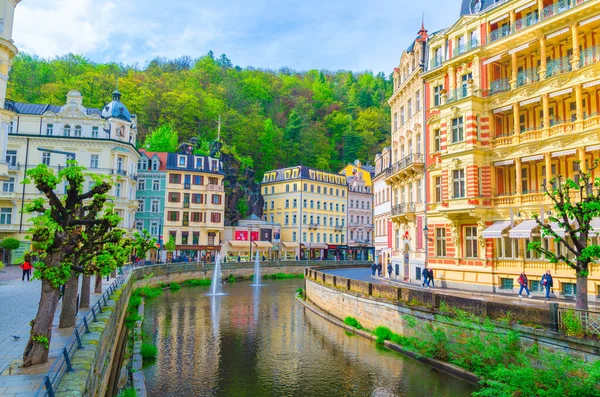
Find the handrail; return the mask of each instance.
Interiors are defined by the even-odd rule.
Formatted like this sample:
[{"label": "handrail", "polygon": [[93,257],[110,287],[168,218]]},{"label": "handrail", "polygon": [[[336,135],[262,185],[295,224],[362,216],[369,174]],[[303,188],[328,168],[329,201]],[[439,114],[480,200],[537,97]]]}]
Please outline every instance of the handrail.
[{"label": "handrail", "polygon": [[57,357],[45,376],[42,384],[36,392],[35,397],[53,397],[66,372],[73,372],[71,361],[76,351],[84,348],[80,340],[85,333],[89,333],[89,324],[93,322],[97,322],[97,316],[107,304],[114,292],[127,281],[129,269],[126,267],[124,273],[118,276],[98,300],[77,324],[70,338],[62,349],[62,353]]}]

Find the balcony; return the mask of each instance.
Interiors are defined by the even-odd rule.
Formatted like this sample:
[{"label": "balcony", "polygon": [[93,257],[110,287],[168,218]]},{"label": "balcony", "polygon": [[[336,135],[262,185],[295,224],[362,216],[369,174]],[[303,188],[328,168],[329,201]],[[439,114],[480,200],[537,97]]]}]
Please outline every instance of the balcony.
[{"label": "balcony", "polygon": [[546,76],[547,78],[568,72],[572,69],[569,56],[567,56],[553,60],[548,61],[546,67]]},{"label": "balcony", "polygon": [[319,228],[319,224],[315,223],[310,223],[309,225],[309,229],[312,230],[317,230]]},{"label": "balcony", "polygon": [[508,78],[503,78],[492,81],[490,84],[490,95],[493,95],[497,93],[509,91],[511,89],[510,85],[509,80]]},{"label": "balcony", "polygon": [[13,164],[9,163],[8,164],[8,169],[9,171],[14,170],[20,170],[20,163]]},{"label": "balcony", "polygon": [[512,33],[517,32],[523,29],[533,25],[539,22],[539,18],[537,12],[537,11],[516,20],[512,30]]},{"label": "balcony", "polygon": [[405,223],[408,221],[414,220],[416,212],[420,211],[423,207],[422,202],[412,202],[408,203],[402,203],[392,206],[391,212],[391,216],[392,220],[401,223]]},{"label": "balcony", "polygon": [[465,98],[469,96],[468,88],[465,86],[463,86],[458,88],[448,91],[446,100],[446,104],[448,104]]},{"label": "balcony", "polygon": [[120,169],[111,169],[110,174],[113,175],[127,176],[127,172],[123,169],[119,168]]},{"label": "balcony", "polygon": [[344,230],[344,226],[341,226],[337,225],[334,227],[334,231],[337,232],[343,232]]},{"label": "balcony", "polygon": [[476,40],[472,40],[467,43],[458,45],[453,51],[453,57],[456,57],[465,53],[475,48],[479,47],[479,42]]},{"label": "balcony", "polygon": [[517,194],[517,192],[509,192],[501,194],[496,195],[493,199],[493,205],[496,207],[512,207],[516,206],[525,205],[538,206],[545,203],[547,197],[544,191],[540,189],[541,190],[524,190],[521,194]]},{"label": "balcony", "polygon": [[387,171],[386,176],[386,183],[390,185],[417,171],[422,169],[424,164],[424,158],[423,154],[419,153],[414,153],[406,156],[402,159],[396,163],[391,166]]},{"label": "balcony", "polygon": [[430,70],[440,67],[443,63],[443,58],[438,56],[439,57],[434,57],[430,62]]},{"label": "balcony", "polygon": [[487,37],[487,43],[490,43],[498,40],[511,34],[511,29],[507,26],[494,30],[491,31]]},{"label": "balcony", "polygon": [[208,190],[211,191],[217,191],[221,192],[225,190],[224,189],[223,185],[209,184],[208,186]]},{"label": "balcony", "polygon": [[537,141],[543,137],[543,128],[540,126],[521,130],[521,134],[516,134],[512,133],[498,136],[492,141],[492,147],[495,148],[504,147],[530,141]]},{"label": "balcony", "polygon": [[600,62],[600,44],[594,47],[590,47],[585,49],[580,52],[580,67],[591,65]]},{"label": "balcony", "polygon": [[538,82],[539,81],[539,77],[538,73],[537,68],[530,68],[521,71],[517,73],[517,76],[516,87],[520,87],[534,82]]}]

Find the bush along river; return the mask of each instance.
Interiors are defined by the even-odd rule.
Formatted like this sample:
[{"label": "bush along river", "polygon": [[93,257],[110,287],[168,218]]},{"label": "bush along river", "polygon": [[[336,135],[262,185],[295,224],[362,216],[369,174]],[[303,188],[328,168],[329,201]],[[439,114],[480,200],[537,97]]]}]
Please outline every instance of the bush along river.
[{"label": "bush along river", "polygon": [[395,352],[376,347],[374,342],[351,334],[304,308],[295,298],[295,291],[304,285],[301,279],[265,280],[262,287],[252,286],[250,282],[235,282],[222,285],[224,295],[208,296],[211,288],[199,286],[164,291],[162,295],[146,301],[143,328],[144,339],[157,346],[156,359],[143,362],[148,396],[350,396],[455,397],[470,396],[478,387]]}]

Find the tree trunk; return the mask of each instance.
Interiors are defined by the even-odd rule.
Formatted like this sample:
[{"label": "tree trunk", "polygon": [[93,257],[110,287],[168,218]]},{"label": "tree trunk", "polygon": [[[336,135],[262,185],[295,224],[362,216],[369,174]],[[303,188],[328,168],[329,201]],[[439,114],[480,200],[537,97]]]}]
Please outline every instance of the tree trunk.
[{"label": "tree trunk", "polygon": [[27,367],[38,364],[44,363],[48,361],[49,346],[52,334],[52,326],[60,294],[60,290],[52,287],[50,281],[42,279],[42,291],[37,313],[35,318],[32,322],[32,327],[29,340],[24,351],[23,358],[23,367]]},{"label": "tree trunk", "polygon": [[81,293],[80,302],[80,308],[85,309],[89,308],[90,300],[90,295],[91,291],[90,287],[91,277],[88,275],[84,275],[82,279]]},{"label": "tree trunk", "polygon": [[59,328],[63,328],[74,327],[76,323],[77,307],[77,300],[79,289],[79,274],[73,271],[70,278],[65,285],[65,291],[62,300],[62,306],[60,316]]},{"label": "tree trunk", "polygon": [[587,270],[585,275],[581,275],[581,272],[577,271],[576,292],[576,309],[588,310],[588,294],[587,281],[588,281]]},{"label": "tree trunk", "polygon": [[96,273],[95,283],[95,287],[94,292],[97,293],[102,293],[102,280],[103,276],[98,272],[99,273]]}]

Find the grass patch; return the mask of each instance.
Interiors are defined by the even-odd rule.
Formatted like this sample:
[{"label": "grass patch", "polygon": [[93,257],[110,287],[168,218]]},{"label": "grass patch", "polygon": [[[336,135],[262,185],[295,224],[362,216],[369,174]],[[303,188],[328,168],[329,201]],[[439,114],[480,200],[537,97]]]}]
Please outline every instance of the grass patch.
[{"label": "grass patch", "polygon": [[118,396],[119,397],[137,397],[137,394],[135,388],[131,387],[121,391]]},{"label": "grass patch", "polygon": [[296,274],[278,273],[274,273],[276,274],[266,275],[262,278],[267,279],[300,279],[304,278],[304,274]]},{"label": "grass patch", "polygon": [[140,352],[144,360],[145,359],[152,359],[156,358],[158,351],[157,347],[153,344],[149,343],[142,343],[141,349]]},{"label": "grass patch", "polygon": [[231,274],[227,277],[226,282],[231,283],[236,282],[236,277],[232,274]]},{"label": "grass patch", "polygon": [[180,284],[183,286],[210,286],[212,280],[207,278],[208,279],[192,279],[186,280]]},{"label": "grass patch", "polygon": [[349,316],[345,318],[344,321],[345,324],[357,329],[362,329],[362,327],[358,320],[353,317]]},{"label": "grass patch", "polygon": [[142,319],[143,318],[136,313],[130,313],[125,319],[125,324],[128,329],[132,329],[136,322]]},{"label": "grass patch", "polygon": [[140,296],[149,299],[151,299],[159,296],[163,294],[162,288],[158,287],[140,287],[142,288],[137,288],[133,293],[134,296]]},{"label": "grass patch", "polygon": [[177,291],[181,289],[181,285],[175,282],[171,282],[169,286],[169,288],[173,291]]},{"label": "grass patch", "polygon": [[130,297],[129,306],[131,308],[136,308],[140,306],[142,301],[142,297],[141,296],[133,295]]}]

